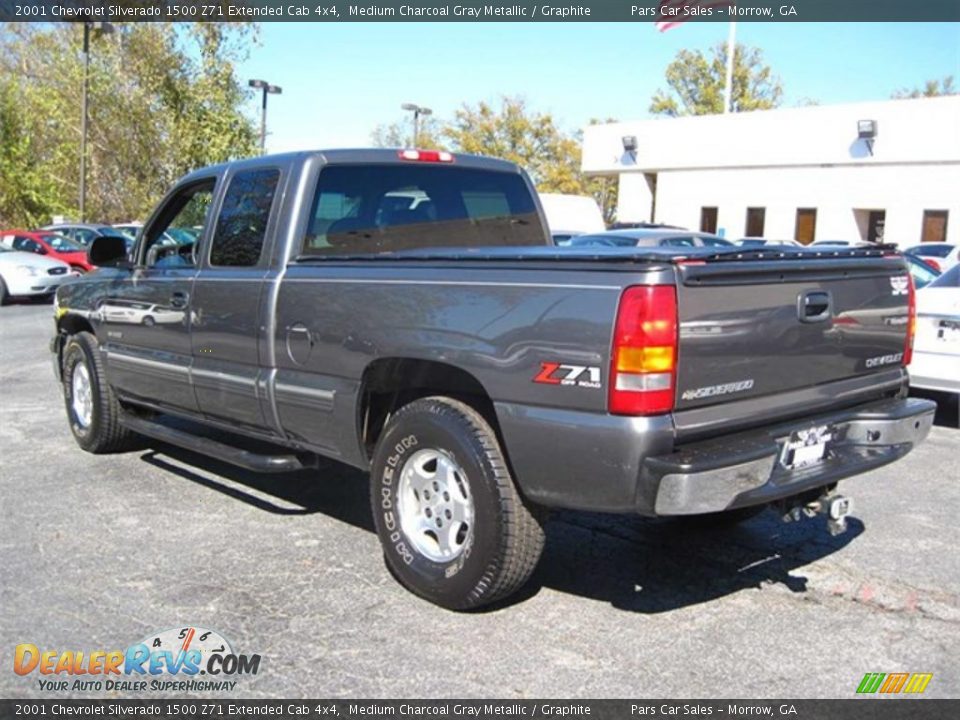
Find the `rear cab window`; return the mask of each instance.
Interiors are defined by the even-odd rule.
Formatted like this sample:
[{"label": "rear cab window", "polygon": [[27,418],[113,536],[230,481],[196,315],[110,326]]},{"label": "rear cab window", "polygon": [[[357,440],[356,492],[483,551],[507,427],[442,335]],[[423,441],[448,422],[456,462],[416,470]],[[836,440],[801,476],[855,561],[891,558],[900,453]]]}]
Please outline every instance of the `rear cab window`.
[{"label": "rear cab window", "polygon": [[303,255],[348,255],[378,253],[438,247],[544,246],[547,242],[530,189],[520,174],[440,165],[371,164],[346,166],[329,165],[320,172],[307,231],[301,250]]},{"label": "rear cab window", "polygon": [[280,177],[280,171],[274,167],[239,172],[230,179],[219,213],[211,246],[209,262],[211,266],[226,267],[251,267],[259,264],[262,256],[268,226]]}]

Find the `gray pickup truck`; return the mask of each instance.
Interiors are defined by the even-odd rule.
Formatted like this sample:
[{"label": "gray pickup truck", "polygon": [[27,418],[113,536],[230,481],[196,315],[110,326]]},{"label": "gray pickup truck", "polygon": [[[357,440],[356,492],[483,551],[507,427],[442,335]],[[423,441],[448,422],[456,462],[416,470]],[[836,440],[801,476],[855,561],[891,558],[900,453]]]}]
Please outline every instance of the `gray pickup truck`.
[{"label": "gray pickup truck", "polygon": [[[926,437],[932,423],[935,404],[907,397],[914,292],[902,258],[888,249],[552,248],[535,191],[523,171],[504,161],[429,151],[341,150],[270,156],[198,170],[179,181],[146,224],[129,256],[118,238],[98,238],[90,249],[91,262],[104,268],[58,290],[52,347],[71,430],[81,448],[94,453],[122,450],[135,435],[148,436],[265,473],[302,469],[324,455],[370,472],[372,514],[389,566],[405,587],[441,606],[463,610],[494,602],[519,589],[534,569],[543,548],[545,510],[563,508],[654,516],[705,516],[734,521],[775,503],[786,517],[820,513],[839,531],[850,504],[835,491],[838,480],[898,460]],[[187,228],[195,241],[169,243],[167,229]]]}]

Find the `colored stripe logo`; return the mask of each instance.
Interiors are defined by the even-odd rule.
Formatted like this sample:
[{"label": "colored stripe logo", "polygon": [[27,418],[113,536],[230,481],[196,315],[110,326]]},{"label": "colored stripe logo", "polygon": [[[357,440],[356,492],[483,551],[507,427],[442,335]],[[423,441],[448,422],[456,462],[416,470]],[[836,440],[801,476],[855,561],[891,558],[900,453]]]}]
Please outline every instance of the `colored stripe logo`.
[{"label": "colored stripe logo", "polygon": [[933,673],[866,673],[855,691],[859,694],[874,694],[878,692],[882,694],[922,694],[933,677]]}]

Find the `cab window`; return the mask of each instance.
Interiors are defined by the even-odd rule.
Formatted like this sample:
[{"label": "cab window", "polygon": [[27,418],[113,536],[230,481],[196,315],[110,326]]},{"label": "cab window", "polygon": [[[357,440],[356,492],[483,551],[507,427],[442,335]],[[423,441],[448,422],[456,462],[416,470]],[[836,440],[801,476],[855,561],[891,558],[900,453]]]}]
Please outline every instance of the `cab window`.
[{"label": "cab window", "polygon": [[226,267],[250,267],[258,264],[262,255],[267,229],[280,175],[277,169],[258,169],[238,173],[231,178],[218,216],[210,254],[210,265]]},{"label": "cab window", "polygon": [[165,268],[192,267],[196,265],[196,247],[206,225],[215,187],[215,179],[211,178],[187,186],[170,199],[150,226],[145,229],[143,256],[145,265],[149,267]]}]

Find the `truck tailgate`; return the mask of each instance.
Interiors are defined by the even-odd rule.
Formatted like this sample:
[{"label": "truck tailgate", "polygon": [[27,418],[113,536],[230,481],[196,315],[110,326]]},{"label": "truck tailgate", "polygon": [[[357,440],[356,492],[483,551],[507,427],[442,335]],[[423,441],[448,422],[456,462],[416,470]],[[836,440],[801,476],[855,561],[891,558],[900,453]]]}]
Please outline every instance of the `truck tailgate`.
[{"label": "truck tailgate", "polygon": [[895,255],[864,258],[790,259],[755,259],[681,262],[678,266],[679,351],[676,406],[680,410],[763,396],[769,396],[857,376],[888,371],[902,365],[908,322],[909,279],[902,259]]}]

